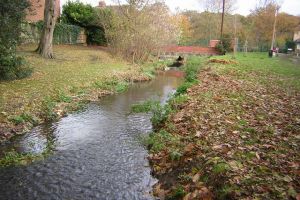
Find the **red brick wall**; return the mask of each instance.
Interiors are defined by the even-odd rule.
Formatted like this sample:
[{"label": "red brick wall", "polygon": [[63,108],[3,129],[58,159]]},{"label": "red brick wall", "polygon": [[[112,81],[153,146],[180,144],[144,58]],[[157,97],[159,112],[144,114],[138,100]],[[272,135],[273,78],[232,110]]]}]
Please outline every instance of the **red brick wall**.
[{"label": "red brick wall", "polygon": [[[29,0],[30,4],[31,2],[31,6],[28,10],[28,13],[26,17],[26,20],[29,22],[37,22],[44,19],[44,12],[45,0]],[[60,16],[60,0],[56,0],[56,11],[57,17]]]},{"label": "red brick wall", "polygon": [[167,53],[177,53],[190,54],[207,55],[217,55],[220,53],[215,49],[217,48],[209,47],[191,46],[168,46],[164,48],[164,52]]}]

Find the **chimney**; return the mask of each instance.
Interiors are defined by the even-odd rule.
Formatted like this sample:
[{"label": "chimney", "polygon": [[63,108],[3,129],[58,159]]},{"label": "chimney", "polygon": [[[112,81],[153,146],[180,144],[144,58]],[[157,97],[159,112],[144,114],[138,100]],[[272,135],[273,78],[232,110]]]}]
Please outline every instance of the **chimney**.
[{"label": "chimney", "polygon": [[101,8],[105,8],[106,6],[106,5],[105,1],[99,1],[99,3],[98,7]]}]

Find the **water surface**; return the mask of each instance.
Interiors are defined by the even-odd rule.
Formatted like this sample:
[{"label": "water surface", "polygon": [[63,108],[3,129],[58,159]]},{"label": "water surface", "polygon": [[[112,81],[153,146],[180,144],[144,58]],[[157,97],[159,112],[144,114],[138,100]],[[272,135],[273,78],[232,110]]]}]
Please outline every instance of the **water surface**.
[{"label": "water surface", "polygon": [[13,148],[20,152],[42,153],[49,143],[55,152],[43,161],[38,161],[30,165],[0,169],[0,199],[6,200],[39,199],[63,199],[67,200],[108,199],[153,199],[150,194],[151,189],[156,180],[150,174],[149,164],[147,158],[147,151],[140,141],[140,136],[151,132],[150,114],[130,114],[130,108],[132,104],[151,99],[155,99],[164,102],[181,82],[181,73],[177,71],[172,71],[158,75],[156,79],[148,83],[142,83],[134,84],[128,91],[121,94],[105,97],[98,102],[90,103],[85,111],[70,115],[57,122],[36,127],[30,133],[20,137],[10,144],[0,147],[3,152]]}]

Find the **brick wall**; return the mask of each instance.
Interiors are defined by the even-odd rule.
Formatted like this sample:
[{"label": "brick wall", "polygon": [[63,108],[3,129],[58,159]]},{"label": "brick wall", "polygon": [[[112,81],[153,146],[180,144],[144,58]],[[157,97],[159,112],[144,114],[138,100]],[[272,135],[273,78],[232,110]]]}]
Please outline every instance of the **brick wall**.
[{"label": "brick wall", "polygon": [[[27,12],[26,21],[31,22],[37,22],[44,19],[44,12],[45,0],[29,0],[30,4],[31,2],[31,7],[29,8]],[[56,0],[56,13],[57,17],[60,16],[60,0]]]}]

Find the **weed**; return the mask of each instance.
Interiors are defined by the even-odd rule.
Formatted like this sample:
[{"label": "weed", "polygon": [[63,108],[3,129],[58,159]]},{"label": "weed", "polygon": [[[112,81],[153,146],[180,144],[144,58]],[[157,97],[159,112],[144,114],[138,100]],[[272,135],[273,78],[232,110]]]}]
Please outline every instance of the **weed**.
[{"label": "weed", "polygon": [[180,185],[175,188],[177,189],[174,189],[170,197],[167,197],[168,200],[173,200],[182,199],[186,194],[185,190],[184,190],[183,186]]},{"label": "weed", "polygon": [[57,118],[57,114],[54,111],[55,105],[56,107],[56,102],[55,102],[51,99],[53,98],[47,97],[43,100],[42,105],[42,117],[46,120],[53,120]]},{"label": "weed", "polygon": [[144,113],[151,112],[153,109],[155,107],[161,103],[159,101],[149,100],[138,104],[133,104],[131,107],[131,112],[136,113]]},{"label": "weed", "polygon": [[57,96],[55,100],[58,102],[72,103],[70,102],[72,102],[72,98],[71,97],[66,95],[62,90],[58,90]]},{"label": "weed", "polygon": [[118,93],[119,93],[123,92],[127,90],[129,86],[128,82],[121,81],[123,82],[119,82],[115,85],[114,90]]},{"label": "weed", "polygon": [[186,82],[184,83],[177,88],[175,95],[176,96],[182,95],[187,93],[188,88],[189,88],[194,84],[190,82]]},{"label": "weed", "polygon": [[171,134],[166,131],[163,129],[156,133],[151,133],[148,138],[147,137],[146,143],[151,151],[152,152],[158,152],[165,148],[166,148],[167,143],[171,141],[174,142],[174,141],[178,141],[178,138],[177,138]]},{"label": "weed", "polygon": [[176,161],[180,160],[181,156],[182,158],[182,153],[180,151],[176,150],[172,150],[170,153],[170,156],[171,160]]},{"label": "weed", "polygon": [[9,152],[8,152],[3,155],[5,156],[0,159],[0,167],[5,167],[19,165],[26,165],[26,164],[31,162],[39,157],[39,156],[29,153],[19,153],[14,150]]},{"label": "weed", "polygon": [[214,174],[219,174],[224,173],[230,169],[230,167],[227,163],[221,162],[222,163],[218,163],[213,166],[212,171]]},{"label": "weed", "polygon": [[32,123],[30,124],[36,125],[38,123],[38,119],[37,119],[29,114],[25,113],[23,113],[20,115],[14,116],[9,119],[11,121],[16,125],[21,124],[27,122]]},{"label": "weed", "polygon": [[169,115],[172,111],[171,106],[169,104],[163,105],[157,104],[159,105],[154,106],[152,110],[153,117],[152,115],[151,121],[153,125],[154,128],[158,128],[162,123],[166,121]]}]

